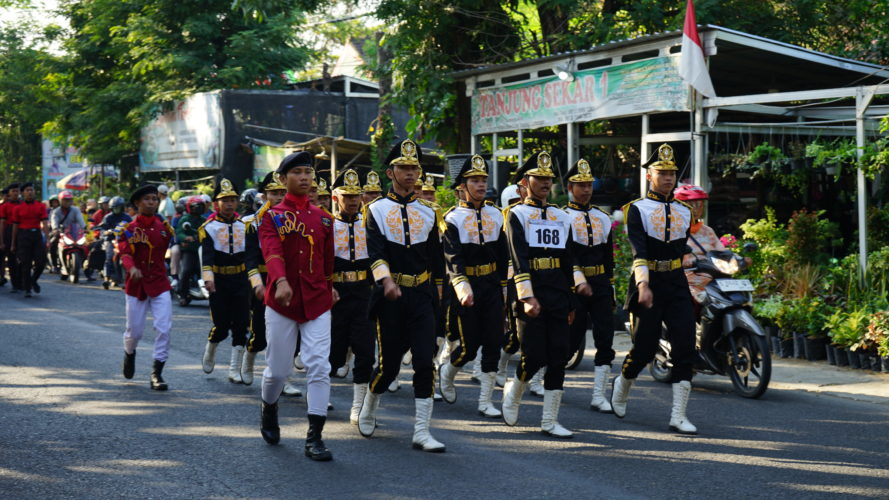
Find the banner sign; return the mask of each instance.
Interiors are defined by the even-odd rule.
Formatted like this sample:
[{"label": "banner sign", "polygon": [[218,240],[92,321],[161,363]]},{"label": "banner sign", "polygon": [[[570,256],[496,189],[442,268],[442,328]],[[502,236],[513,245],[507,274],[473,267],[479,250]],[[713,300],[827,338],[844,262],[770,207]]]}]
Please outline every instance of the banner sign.
[{"label": "banner sign", "polygon": [[173,110],[159,115],[141,130],[140,167],[141,172],[182,170],[187,169],[220,169],[222,158],[222,140],[223,124],[218,92],[195,94],[183,101],[176,102]]},{"label": "banner sign", "polygon": [[70,174],[81,171],[86,165],[85,160],[80,156],[79,152],[76,148],[69,146],[56,145],[49,139],[42,140],[42,188],[41,195],[44,200],[48,200],[51,196],[56,195],[62,190],[55,185],[58,181]]},{"label": "banner sign", "polygon": [[291,149],[266,145],[253,144],[254,157],[253,174],[254,180],[259,181],[263,179],[268,172],[275,171],[286,155],[292,152]]},{"label": "banner sign", "polygon": [[534,128],[655,112],[690,111],[688,85],[683,82],[678,72],[679,56],[667,56],[608,67],[574,72],[574,81],[563,81],[556,77],[489,89],[476,89],[471,99],[472,123],[472,135],[478,135]]}]

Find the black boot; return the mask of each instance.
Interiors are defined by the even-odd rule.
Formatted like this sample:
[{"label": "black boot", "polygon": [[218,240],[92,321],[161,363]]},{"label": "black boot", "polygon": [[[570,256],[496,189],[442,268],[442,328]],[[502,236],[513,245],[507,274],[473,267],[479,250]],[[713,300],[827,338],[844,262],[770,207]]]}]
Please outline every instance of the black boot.
[{"label": "black boot", "polygon": [[125,355],[122,366],[123,376],[127,379],[132,379],[134,375],[135,365],[135,361],[136,353],[135,351],[131,354],[125,353]]},{"label": "black boot", "polygon": [[305,455],[311,459],[317,461],[328,461],[332,460],[332,454],[325,446],[322,439],[322,431],[327,417],[324,416],[308,414],[309,426],[305,446]]},{"label": "black boot", "polygon": [[278,444],[280,441],[280,429],[278,423],[278,403],[269,404],[264,401],[261,401],[261,426],[260,428],[263,439],[269,444]]},{"label": "black boot", "polygon": [[168,387],[161,375],[165,362],[154,360],[153,368],[150,379],[150,385],[152,390],[162,391],[166,391]]}]

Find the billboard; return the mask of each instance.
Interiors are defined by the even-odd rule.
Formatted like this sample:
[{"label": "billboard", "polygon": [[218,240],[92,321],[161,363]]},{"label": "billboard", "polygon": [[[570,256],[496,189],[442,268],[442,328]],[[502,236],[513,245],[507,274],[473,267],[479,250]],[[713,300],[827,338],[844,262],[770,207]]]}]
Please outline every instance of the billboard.
[{"label": "billboard", "polygon": [[220,169],[222,161],[222,148],[223,124],[219,92],[207,92],[193,95],[182,101],[175,102],[172,110],[159,115],[141,130],[141,143],[139,159],[141,172],[168,171],[191,169]]},{"label": "billboard", "polygon": [[85,160],[80,156],[79,152],[76,148],[65,145],[55,145],[52,140],[44,139],[42,142],[42,196],[44,200],[48,200],[51,196],[56,195],[62,190],[55,185],[60,180],[70,174],[76,173],[83,169],[86,165]]},{"label": "billboard", "polygon": [[473,135],[519,130],[654,112],[690,111],[688,85],[683,82],[678,72],[679,56],[668,56],[607,67],[574,72],[574,81],[564,81],[554,77],[489,89],[476,89],[471,99],[471,118]]}]

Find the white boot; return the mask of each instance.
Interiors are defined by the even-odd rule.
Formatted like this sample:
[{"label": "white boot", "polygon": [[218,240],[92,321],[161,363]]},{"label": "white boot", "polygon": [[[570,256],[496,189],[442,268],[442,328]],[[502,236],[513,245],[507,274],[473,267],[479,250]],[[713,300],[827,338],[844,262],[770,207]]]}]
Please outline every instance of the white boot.
[{"label": "white boot", "polygon": [[529,383],[530,393],[538,397],[543,397],[545,389],[544,390],[543,381],[546,371],[546,367],[543,367],[533,376]]},{"label": "white boot", "polygon": [[690,381],[680,381],[682,382],[672,384],[673,394],[673,402],[670,423],[670,429],[681,434],[697,434],[697,429],[688,419],[686,415],[686,410],[691,390],[691,386]]},{"label": "white boot", "polygon": [[376,425],[376,413],[379,407],[381,396],[373,393],[369,389],[365,391],[365,396],[360,409],[358,417],[358,429],[361,435],[365,437],[371,437],[375,431]]},{"label": "white boot", "polygon": [[202,368],[205,373],[209,374],[214,370],[215,364],[215,359],[218,343],[214,343],[208,341],[205,347],[204,354],[202,360]]},{"label": "white boot", "polygon": [[441,395],[444,401],[452,405],[456,400],[456,388],[454,384],[455,375],[459,372],[459,368],[448,362],[439,368],[439,382]]},{"label": "white boot", "polygon": [[491,373],[482,373],[480,377],[481,385],[478,402],[478,411],[480,415],[490,418],[498,418],[502,416],[501,412],[496,408],[492,401],[492,395],[495,383],[495,375],[492,371]]},{"label": "white boot", "polygon": [[245,350],[240,370],[242,382],[246,385],[251,385],[254,379],[254,364],[257,353]]},{"label": "white boot", "polygon": [[409,350],[403,355],[402,360],[402,365],[406,366],[410,366],[412,363],[412,352]]},{"label": "white boot", "polygon": [[290,396],[297,397],[301,397],[302,393],[300,389],[297,385],[297,381],[295,377],[289,376],[283,390],[283,394]]},{"label": "white boot", "polygon": [[510,426],[516,425],[518,418],[518,412],[522,397],[527,384],[519,380],[517,376],[507,380],[503,390],[502,415],[505,423]]},{"label": "white boot", "polygon": [[351,360],[353,356],[351,349],[349,349],[347,353],[347,357],[343,366],[339,367],[336,372],[336,378],[345,378],[348,374],[350,370],[350,366]]},{"label": "white boot", "polygon": [[610,403],[605,396],[605,389],[607,382],[610,377],[610,365],[595,366],[595,373],[594,386],[592,398],[590,405],[590,409],[604,413],[612,413],[613,411]]},{"label": "white boot", "polygon": [[236,384],[243,383],[240,372],[243,358],[244,346],[233,346],[231,351],[230,366],[228,376],[229,381]]},{"label": "white boot", "polygon": [[473,367],[472,371],[471,380],[476,383],[481,383],[481,373],[482,375],[481,366],[481,359],[482,355],[481,352],[480,348],[473,362]]},{"label": "white boot", "polygon": [[431,397],[423,399],[415,399],[416,412],[415,423],[413,438],[413,448],[428,452],[441,453],[446,451],[445,445],[437,441],[429,432],[433,406],[433,400]]},{"label": "white boot", "polygon": [[511,356],[510,354],[502,350],[501,349],[500,358],[498,364],[498,369],[496,375],[496,385],[499,387],[503,387],[506,382],[508,363]]},{"label": "white boot", "polygon": [[358,424],[360,411],[367,392],[368,392],[368,385],[366,384],[353,384],[353,399],[350,414],[350,422],[353,426]]},{"label": "white boot", "polygon": [[614,413],[617,417],[622,418],[626,415],[626,411],[629,391],[636,379],[626,379],[621,373],[614,379],[611,398],[611,405]]},{"label": "white boot", "polygon": [[304,371],[305,367],[304,363],[302,362],[301,355],[297,354],[294,359],[293,364],[294,368],[299,371]]},{"label": "white boot", "polygon": [[541,424],[541,429],[544,434],[549,436],[563,438],[569,438],[573,437],[573,433],[559,424],[557,420],[561,401],[564,391],[562,390],[545,390]]},{"label": "white boot", "polygon": [[442,345],[439,351],[437,358],[437,362],[439,366],[443,365],[449,361],[451,352],[455,349],[458,344],[458,341],[445,341]]},{"label": "white boot", "polygon": [[400,388],[400,382],[398,378],[396,377],[390,384],[387,389],[388,391],[393,393],[398,391]]}]

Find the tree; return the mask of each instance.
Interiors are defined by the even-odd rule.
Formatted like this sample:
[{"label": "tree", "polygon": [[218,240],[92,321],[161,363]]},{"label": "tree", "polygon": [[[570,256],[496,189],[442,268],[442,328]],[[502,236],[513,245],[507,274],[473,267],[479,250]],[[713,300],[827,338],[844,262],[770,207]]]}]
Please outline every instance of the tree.
[{"label": "tree", "polygon": [[65,108],[46,127],[47,131],[60,136],[68,136],[93,163],[115,163],[138,150],[140,127],[165,105],[196,92],[234,88],[280,88],[286,84],[283,71],[303,66],[308,57],[307,50],[295,41],[294,32],[305,11],[315,8],[320,0],[287,0],[216,2],[195,0],[68,0],[61,6],[71,25],[71,33],[64,43],[68,54],[64,69],[49,76],[45,86],[65,102]]}]

